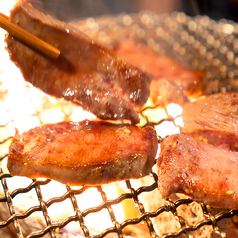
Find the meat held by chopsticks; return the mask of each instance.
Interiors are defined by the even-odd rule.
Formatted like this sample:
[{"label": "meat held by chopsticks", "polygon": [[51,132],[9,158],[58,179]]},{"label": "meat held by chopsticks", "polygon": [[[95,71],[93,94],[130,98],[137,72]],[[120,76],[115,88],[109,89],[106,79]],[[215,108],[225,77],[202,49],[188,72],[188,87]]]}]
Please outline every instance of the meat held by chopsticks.
[{"label": "meat held by chopsticks", "polygon": [[150,173],[152,167],[155,161],[155,157],[157,152],[158,144],[154,129],[150,127],[141,129],[136,126],[131,126],[128,124],[114,124],[103,122],[89,121],[87,120],[79,123],[71,122],[64,122],[37,127],[14,137],[9,149],[8,162],[8,168],[11,175],[26,176],[30,178],[37,178],[41,177],[53,179],[66,184],[75,185],[87,185],[107,183],[119,180],[142,177]]},{"label": "meat held by chopsticks", "polygon": [[56,60],[50,59],[20,42],[9,35],[6,38],[7,45],[10,58],[20,69],[25,79],[46,93],[53,96],[66,99],[81,105],[85,109],[90,111],[100,118],[109,120],[126,119],[130,120],[134,123],[139,123],[139,118],[134,108],[141,107],[148,99],[150,92],[149,88],[151,77],[149,74],[127,62],[119,57],[111,50],[105,47],[93,40],[71,25],[57,20],[34,9],[31,4],[24,1],[19,1],[11,11],[9,20],[49,44],[60,50],[60,57]]},{"label": "meat held by chopsticks", "polygon": [[159,181],[159,189],[163,197],[167,197],[172,193],[183,193],[200,202],[202,201],[206,204],[214,207],[234,209],[238,209],[238,153],[232,151],[226,150],[222,147],[218,147],[196,140],[191,137],[184,134],[170,136],[163,141],[161,145],[161,152],[157,161]]},{"label": "meat held by chopsticks", "polygon": [[198,100],[192,103],[185,104],[183,107],[182,117],[184,124],[182,132],[189,135],[198,140],[202,140],[208,143],[215,145],[225,144],[229,146],[233,150],[238,150],[238,93],[225,92],[227,93],[220,93],[209,96],[202,100]]},{"label": "meat held by chopsticks", "polygon": [[125,39],[115,44],[114,50],[117,54],[125,59],[147,71],[152,74],[153,78],[150,87],[151,95],[150,95],[153,102],[162,101],[165,106],[171,103],[176,103],[182,105],[189,101],[188,96],[195,97],[201,94],[203,90],[204,72],[202,71],[196,71],[190,70],[180,64],[171,58],[160,54],[154,51],[150,48],[144,44],[131,39]]}]

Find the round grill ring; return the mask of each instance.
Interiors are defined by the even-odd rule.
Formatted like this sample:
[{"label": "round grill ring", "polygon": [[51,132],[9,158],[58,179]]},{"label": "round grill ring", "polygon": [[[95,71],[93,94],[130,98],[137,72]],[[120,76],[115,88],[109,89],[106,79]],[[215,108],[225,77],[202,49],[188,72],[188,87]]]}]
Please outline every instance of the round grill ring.
[{"label": "round grill ring", "polygon": [[[103,186],[96,186],[94,187],[102,199],[102,203],[98,206],[88,208],[85,210],[80,210],[76,197],[86,192],[90,187],[85,186],[77,189],[66,185],[66,193],[58,197],[56,196],[45,202],[42,192],[42,186],[47,186],[52,182],[49,180],[33,180],[28,187],[20,187],[10,192],[8,186],[8,180],[11,176],[1,170],[0,177],[4,194],[0,195],[0,204],[7,204],[10,216],[6,216],[0,222],[0,231],[7,227],[17,237],[46,237],[57,238],[65,237],[62,229],[68,224],[75,221],[82,230],[82,236],[95,238],[99,238],[111,235],[117,237],[122,237],[129,235],[127,227],[131,225],[140,224],[142,221],[147,228],[147,237],[179,237],[183,234],[190,238],[192,233],[195,237],[200,233],[193,233],[193,232],[205,227],[212,227],[213,233],[221,237],[225,236],[223,232],[219,227],[219,222],[237,215],[238,211],[231,210],[227,211],[211,211],[210,207],[203,203],[198,204],[203,212],[204,218],[195,224],[188,224],[187,219],[180,215],[179,209],[183,206],[188,206],[194,202],[193,200],[184,198],[178,198],[174,200],[167,199],[164,205],[158,207],[152,211],[147,211],[143,202],[141,202],[141,195],[157,190],[158,176],[152,171],[150,177],[150,182],[142,185],[136,189],[129,179],[124,182],[128,192],[119,195],[116,199],[109,200]],[[194,69],[205,69],[207,82],[211,86],[205,93],[210,94],[222,91],[238,91],[238,73],[237,69],[238,61],[238,43],[236,39],[238,34],[238,24],[224,19],[217,22],[205,16],[198,16],[194,18],[189,17],[182,13],[177,12],[170,14],[157,15],[149,12],[142,12],[137,14],[112,16],[95,19],[90,18],[80,22],[71,22],[92,37],[107,45],[111,45],[121,38],[129,36],[138,38],[144,42],[153,49],[169,56],[185,64]],[[106,209],[110,217],[113,226],[108,227],[101,232],[93,235],[85,222],[85,218],[89,215],[99,212]],[[66,199],[70,199],[74,211],[74,215],[69,216],[57,223],[53,222],[48,210],[51,205],[65,201]],[[120,204],[130,198],[139,210],[139,215],[121,222],[118,221],[114,210],[114,204]],[[171,213],[175,220],[178,221],[180,228],[175,231],[171,231],[164,234],[157,234],[155,227],[155,219],[164,213]],[[25,236],[23,234],[21,222],[36,212],[41,212],[45,221],[45,227]],[[37,206],[32,206],[25,212],[17,212],[14,203],[14,198],[19,195],[35,190],[39,203]],[[146,107],[141,113],[142,117],[146,118],[144,126],[153,126],[158,125],[164,121],[174,121],[170,116],[164,119],[154,122],[144,116],[144,111],[152,109]],[[12,138],[8,137],[0,141],[0,145],[7,143]],[[1,154],[0,150],[0,156],[2,162],[7,158],[7,154]],[[0,129],[7,127],[7,124],[1,125]]]}]

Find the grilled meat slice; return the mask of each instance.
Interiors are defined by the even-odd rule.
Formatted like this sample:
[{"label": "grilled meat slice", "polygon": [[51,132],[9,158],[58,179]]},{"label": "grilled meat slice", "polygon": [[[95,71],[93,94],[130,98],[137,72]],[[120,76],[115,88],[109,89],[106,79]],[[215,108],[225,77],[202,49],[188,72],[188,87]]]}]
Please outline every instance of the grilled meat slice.
[{"label": "grilled meat slice", "polygon": [[89,121],[87,120],[79,123],[71,122],[64,122],[37,127],[14,137],[9,149],[8,162],[8,168],[11,175],[26,176],[32,178],[44,177],[56,180],[66,184],[75,185],[108,183],[113,181],[140,177],[149,174],[154,163],[158,145],[154,129],[149,127],[141,129],[136,126],[131,126],[128,124],[114,124],[103,122]]},{"label": "grilled meat slice", "polygon": [[145,45],[134,40],[126,39],[121,41],[115,45],[114,50],[118,55],[122,57],[152,74],[153,78],[150,87],[151,94],[151,98],[154,103],[160,98],[164,105],[167,105],[171,103],[177,103],[181,105],[189,101],[188,97],[190,96],[195,97],[201,94],[203,90],[204,72],[202,71],[193,71],[188,69],[184,67],[174,60],[166,56],[160,54],[154,51],[150,48]]},{"label": "grilled meat slice", "polygon": [[183,119],[184,125],[182,129],[182,132],[187,134],[198,140],[202,140],[211,144],[216,145],[225,144],[229,145],[230,149],[234,150],[238,150],[238,93],[226,92],[228,93],[220,93],[208,96],[205,99],[186,104],[183,107],[182,117]]},{"label": "grilled meat slice", "polygon": [[238,209],[238,153],[227,150],[221,147],[217,147],[194,139],[184,134],[170,136],[163,141],[161,145],[161,152],[157,161],[159,180],[159,188],[163,197],[167,197],[172,193],[183,193],[200,202],[202,201],[211,206],[223,208]]},{"label": "grilled meat slice", "polygon": [[20,69],[25,79],[46,93],[53,96],[66,99],[81,105],[85,109],[90,111],[100,118],[112,120],[123,119],[128,119],[135,123],[139,123],[139,117],[132,107],[141,107],[148,99],[150,92],[149,88],[151,77],[149,74],[118,57],[114,52],[88,37],[71,25],[54,19],[45,15],[32,7],[31,4],[21,1],[11,10],[10,21],[60,50],[60,55],[58,60],[53,60],[30,48],[9,35],[6,38],[10,58]]}]

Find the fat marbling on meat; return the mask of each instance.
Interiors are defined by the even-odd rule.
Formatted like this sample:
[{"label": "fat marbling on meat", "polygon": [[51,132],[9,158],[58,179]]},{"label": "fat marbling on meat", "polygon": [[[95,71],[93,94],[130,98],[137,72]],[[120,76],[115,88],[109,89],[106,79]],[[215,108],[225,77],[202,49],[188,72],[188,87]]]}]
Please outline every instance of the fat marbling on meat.
[{"label": "fat marbling on meat", "polygon": [[182,193],[187,195],[199,202],[205,202],[205,204],[215,207],[223,208],[238,209],[238,153],[222,147],[217,147],[201,141],[198,141],[187,135],[183,134],[169,136],[161,143],[161,152],[157,161],[159,181],[159,189],[163,197],[167,197],[172,193]]},{"label": "fat marbling on meat", "polygon": [[11,175],[26,176],[30,178],[37,178],[41,177],[53,179],[66,184],[75,185],[88,185],[108,183],[119,180],[142,177],[150,173],[155,160],[158,146],[157,138],[153,128],[149,127],[141,129],[136,126],[131,126],[128,124],[118,124],[99,121],[89,121],[87,120],[79,123],[73,122],[62,122],[54,124],[50,124],[35,128],[14,137],[9,149],[8,162],[7,166]]},{"label": "fat marbling on meat", "polygon": [[202,140],[206,142],[217,146],[223,144],[225,144],[229,146],[231,150],[238,150],[238,93],[227,92],[225,93],[220,93],[209,96],[204,99],[195,101],[196,102],[185,104],[183,107],[182,117],[184,124],[182,128],[182,132],[193,137],[198,140]]},{"label": "fat marbling on meat", "polygon": [[21,1],[14,6],[11,12],[9,20],[49,44],[60,50],[60,55],[58,59],[54,60],[47,57],[32,49],[9,35],[6,38],[7,45],[10,58],[20,69],[25,79],[46,93],[53,96],[69,100],[81,105],[85,109],[90,111],[100,118],[109,120],[126,119],[130,120],[134,123],[139,123],[139,117],[133,108],[140,108],[148,99],[150,92],[149,86],[152,77],[147,73],[117,56],[114,52],[95,41],[91,39],[72,25],[62,22],[40,12],[29,3]]}]

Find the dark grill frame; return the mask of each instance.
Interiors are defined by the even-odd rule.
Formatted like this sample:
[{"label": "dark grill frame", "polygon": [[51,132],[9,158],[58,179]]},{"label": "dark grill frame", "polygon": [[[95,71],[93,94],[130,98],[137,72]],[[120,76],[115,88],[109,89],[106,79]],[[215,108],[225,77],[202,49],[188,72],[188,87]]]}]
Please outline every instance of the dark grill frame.
[{"label": "dark grill frame", "polygon": [[[42,211],[46,225],[44,229],[34,233],[29,234],[26,238],[41,237],[48,233],[51,238],[61,237],[59,231],[66,226],[69,222],[78,221],[85,237],[96,238],[101,238],[109,234],[115,233],[120,238],[127,234],[122,230],[130,225],[138,224],[143,221],[148,228],[149,235],[152,237],[178,237],[182,234],[188,235],[193,231],[206,226],[212,226],[214,231],[222,237],[224,235],[219,230],[217,223],[223,219],[230,218],[238,214],[238,211],[234,210],[214,214],[210,212],[209,207],[203,203],[199,203],[206,218],[191,226],[187,226],[184,218],[177,213],[178,208],[183,205],[190,204],[195,201],[188,199],[179,199],[175,201],[167,199],[166,205],[159,207],[155,210],[149,212],[145,210],[144,204],[140,202],[139,195],[157,189],[158,179],[157,174],[152,171],[150,175],[153,179],[153,183],[135,189],[132,185],[130,180],[125,181],[127,188],[129,192],[122,194],[113,200],[108,200],[107,196],[102,186],[95,186],[103,201],[98,207],[92,207],[82,211],[80,210],[75,196],[81,194],[91,187],[86,186],[76,190],[66,185],[67,192],[62,197],[55,197],[47,201],[44,200],[41,190],[41,186],[46,186],[52,181],[48,180],[43,181],[33,180],[30,185],[24,188],[20,187],[12,192],[8,189],[7,180],[11,176],[0,169],[0,178],[4,193],[0,198],[0,203],[7,203],[10,215],[6,220],[0,222],[0,229],[7,227],[12,223],[17,237],[19,238],[23,237],[22,229],[19,221],[23,220],[35,212]],[[216,84],[216,88],[205,93],[216,93],[220,91],[238,91],[238,74],[235,70],[238,63],[238,46],[234,42],[238,33],[238,25],[232,21],[223,20],[216,22],[205,16],[199,16],[192,18],[176,12],[170,15],[165,14],[158,15],[147,12],[142,12],[138,14],[123,15],[108,17],[102,17],[98,19],[88,19],[83,22],[72,22],[82,30],[92,37],[96,38],[102,42],[109,45],[113,44],[119,37],[128,35],[138,37],[152,48],[156,50],[159,46],[159,51],[179,60],[185,60],[193,69],[204,69],[208,72],[206,76],[208,81]],[[113,225],[100,233],[92,236],[89,229],[84,222],[85,217],[90,214],[99,212],[104,209],[107,210]],[[156,233],[152,219],[165,212],[172,212],[175,218],[179,223],[181,228],[174,232],[167,233],[160,236]],[[132,199],[139,211],[140,215],[131,219],[125,220],[121,223],[117,221],[112,205],[120,203],[127,199]],[[62,202],[70,198],[75,214],[66,218],[61,222],[57,223],[53,223],[47,209],[53,204]],[[25,213],[16,213],[16,209],[13,202],[13,198],[19,194],[26,193],[35,189],[40,205],[31,207]],[[174,122],[174,118],[168,117],[156,122],[151,121],[143,115],[144,111],[156,108],[159,104],[154,107],[145,108],[140,115],[146,119],[144,126],[153,126],[158,125],[164,121],[170,121]],[[210,44],[207,39],[208,36],[214,37],[214,41],[218,42],[219,48],[215,45]],[[227,33],[228,30],[221,30],[227,26],[235,29],[231,33]],[[0,142],[0,145],[9,141],[12,137],[9,137]],[[0,161],[6,159],[7,154],[3,155],[0,153]],[[233,57],[228,55],[228,52],[234,52]],[[5,127],[8,125],[1,125],[0,130]],[[126,20],[129,16],[130,21],[130,25]],[[93,28],[97,24],[97,31]],[[221,51],[222,46],[226,47]]]}]

